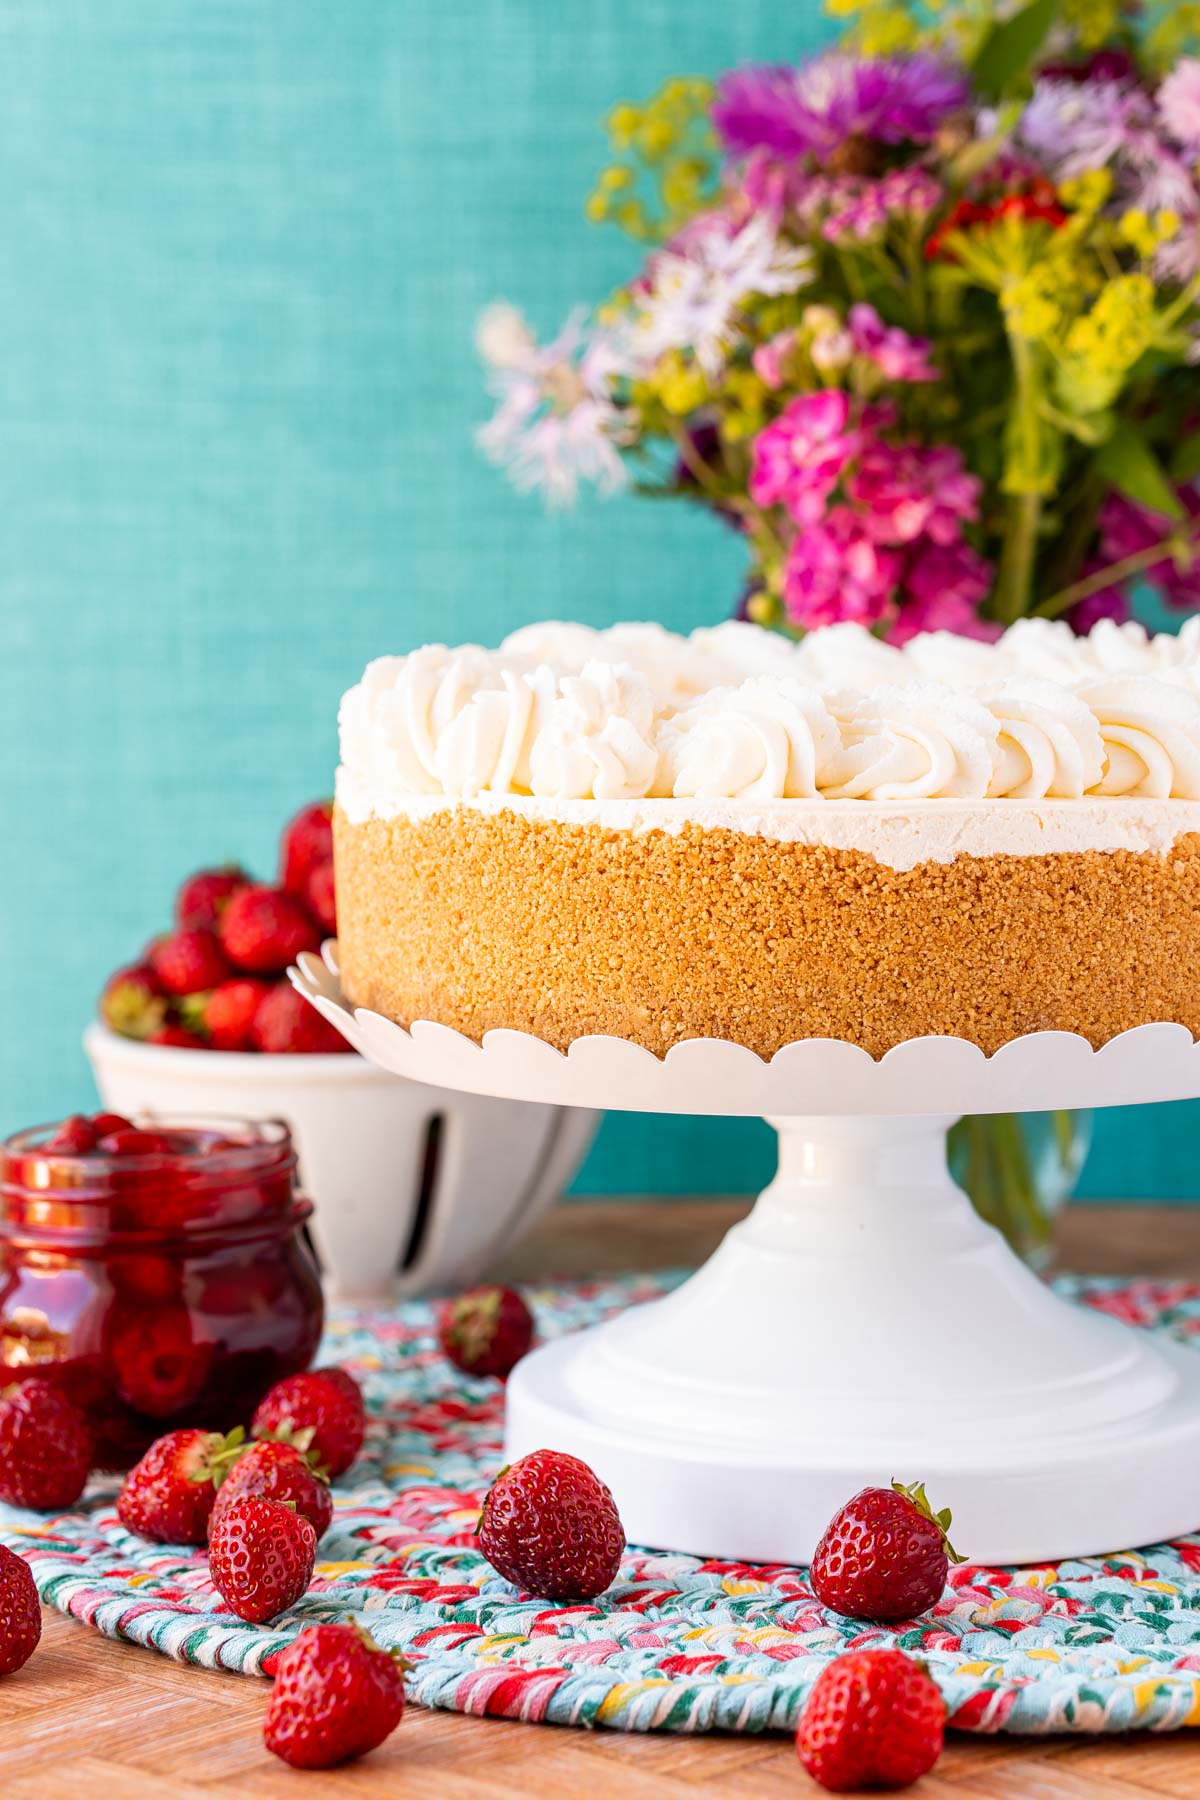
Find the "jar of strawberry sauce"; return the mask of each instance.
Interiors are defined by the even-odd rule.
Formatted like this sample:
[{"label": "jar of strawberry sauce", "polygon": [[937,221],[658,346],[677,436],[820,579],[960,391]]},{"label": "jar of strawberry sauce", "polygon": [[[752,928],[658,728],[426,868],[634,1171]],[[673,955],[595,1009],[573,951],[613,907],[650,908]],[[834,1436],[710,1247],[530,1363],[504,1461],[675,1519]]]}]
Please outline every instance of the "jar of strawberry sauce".
[{"label": "jar of strawberry sauce", "polygon": [[303,1232],[312,1205],[295,1191],[296,1156],[286,1125],[218,1119],[154,1120],[143,1130],[104,1114],[95,1125],[83,1119],[20,1132],[0,1145],[0,1378],[53,1370],[96,1427],[98,1466],[125,1469],[164,1431],[189,1424],[222,1431],[248,1421],[260,1397],[278,1380],[309,1365],[322,1331],[323,1307],[318,1274]]}]

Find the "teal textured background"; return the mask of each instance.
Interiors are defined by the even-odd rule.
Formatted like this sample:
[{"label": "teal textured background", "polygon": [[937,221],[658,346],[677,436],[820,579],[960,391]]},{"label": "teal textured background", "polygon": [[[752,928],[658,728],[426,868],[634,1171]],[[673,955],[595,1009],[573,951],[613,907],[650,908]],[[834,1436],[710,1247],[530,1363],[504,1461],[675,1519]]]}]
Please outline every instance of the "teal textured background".
[{"label": "teal textured background", "polygon": [[[526,619],[656,617],[681,628],[724,616],[736,589],[740,552],[719,526],[627,499],[548,517],[479,460],[470,436],[487,409],[470,339],[477,310],[498,294],[524,304],[543,330],[629,273],[633,251],[617,234],[585,225],[581,204],[605,150],[598,122],[615,99],[645,95],[666,74],[800,54],[828,34],[814,1],[686,5],[683,0],[347,0],[9,0],[0,11],[0,532],[5,652],[1,656],[0,1125],[9,1129],[87,1102],[90,1086],[77,1040],[103,975],[165,922],[174,884],[190,866],[234,855],[265,866],[285,814],[331,785],[337,699],[370,656],[432,639],[492,641]],[[770,1166],[765,1126],[611,1117],[577,1186],[583,1191],[736,1190],[759,1184]],[[1102,1119],[1085,1180],[1090,1193],[1190,1197],[1196,1107],[1176,1105]]]}]

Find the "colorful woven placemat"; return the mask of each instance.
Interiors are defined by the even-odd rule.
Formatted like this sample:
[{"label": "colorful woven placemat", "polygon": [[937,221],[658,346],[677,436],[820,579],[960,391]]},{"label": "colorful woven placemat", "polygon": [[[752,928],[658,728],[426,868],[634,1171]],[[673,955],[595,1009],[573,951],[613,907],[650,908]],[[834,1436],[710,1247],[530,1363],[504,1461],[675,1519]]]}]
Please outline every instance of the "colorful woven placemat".
[{"label": "colorful woven placemat", "polygon": [[[1023,1569],[960,1568],[934,1613],[898,1632],[863,1626],[823,1611],[796,1568],[742,1566],[630,1549],[614,1587],[596,1604],[566,1607],[524,1597],[490,1570],[473,1545],[480,1496],[499,1460],[502,1398],[498,1384],[457,1376],[435,1348],[430,1307],[416,1302],[389,1314],[334,1316],[324,1356],[344,1362],[364,1380],[372,1421],[365,1453],[336,1494],[336,1514],[309,1594],[271,1628],[248,1627],[230,1615],[214,1593],[202,1554],[144,1543],[120,1527],[110,1483],[76,1513],[53,1519],[0,1507],[0,1539],[28,1556],[44,1600],[106,1634],[157,1649],[187,1663],[269,1675],[278,1650],[308,1622],[358,1616],[384,1644],[399,1646],[415,1661],[411,1695],[422,1703],[465,1712],[637,1730],[746,1731],[792,1727],[820,1667],[849,1645],[896,1642],[924,1656],[942,1688],[953,1725],[977,1731],[1094,1732],[1200,1724],[1200,1537],[1105,1557]],[[1200,1332],[1200,1287],[1067,1279],[1059,1285],[1072,1296],[1136,1323],[1190,1338]],[[672,1276],[542,1288],[531,1293],[543,1336],[576,1327],[664,1290]]]}]

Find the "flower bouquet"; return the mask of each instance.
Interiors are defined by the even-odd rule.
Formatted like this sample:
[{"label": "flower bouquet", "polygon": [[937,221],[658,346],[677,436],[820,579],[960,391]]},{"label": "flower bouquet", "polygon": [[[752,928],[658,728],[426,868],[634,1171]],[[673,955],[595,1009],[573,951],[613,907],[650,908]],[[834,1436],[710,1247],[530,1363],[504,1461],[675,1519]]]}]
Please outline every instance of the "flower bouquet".
[{"label": "flower bouquet", "polygon": [[[586,204],[592,220],[617,224],[645,248],[638,273],[593,313],[579,311],[544,345],[509,304],[487,309],[477,335],[499,406],[478,441],[520,486],[569,503],[583,482],[707,507],[743,536],[748,564],[739,615],[793,634],[850,619],[896,642],[932,629],[988,638],[1020,616],[1060,617],[1081,632],[1103,617],[1124,621],[1139,579],[1175,608],[1200,606],[1200,61],[1200,4],[1139,5],[1123,0],[1036,0],[998,20],[988,0],[830,0],[853,24],[844,45],[802,63],[670,80],[644,105],[618,104],[607,120],[614,153]],[[1078,1134],[1056,1118],[1049,1156],[1037,1157],[1019,1120],[965,1121],[957,1136],[958,1167],[977,1204],[1028,1254],[1048,1241],[1042,1197],[1078,1169]]]},{"label": "flower bouquet", "polygon": [[639,272],[590,318],[575,314],[552,342],[541,346],[512,307],[490,308],[479,329],[500,405],[479,436],[484,451],[553,501],[572,500],[581,480],[713,509],[744,537],[749,565],[742,614],[794,632],[850,618],[899,641],[928,628],[983,635],[1026,613],[1065,617],[1078,628],[1127,613],[1130,581],[1146,576],[1173,606],[1200,604],[1200,568],[1195,564],[1200,456],[1200,63],[1181,53],[1200,20],[1200,6],[1175,5],[1158,26],[1110,0],[1036,0],[1000,23],[976,0],[922,19],[891,0],[835,0],[861,12],[851,44],[794,67],[744,67],[710,82],[676,78],[642,106],[619,104],[608,119],[615,152],[587,205],[593,219],[614,221],[648,246]]}]

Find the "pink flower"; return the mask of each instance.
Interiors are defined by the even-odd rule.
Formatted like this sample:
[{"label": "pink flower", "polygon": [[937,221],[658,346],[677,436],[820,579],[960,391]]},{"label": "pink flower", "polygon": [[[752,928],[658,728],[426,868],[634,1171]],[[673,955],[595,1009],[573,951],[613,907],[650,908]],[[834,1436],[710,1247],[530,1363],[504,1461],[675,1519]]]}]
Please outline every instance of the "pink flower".
[{"label": "pink flower", "polygon": [[886,616],[903,567],[900,553],[882,548],[863,528],[863,519],[847,506],[835,506],[825,519],[797,533],[790,547],[784,574],[784,603],[789,619],[807,629],[848,620],[873,626]]},{"label": "pink flower", "polygon": [[879,179],[843,180],[840,192],[831,188],[828,197],[828,211],[821,228],[824,238],[832,243],[854,240],[863,242],[882,235],[894,218],[924,220],[938,207],[943,197],[942,187],[927,171],[915,167],[890,171]]},{"label": "pink flower", "polygon": [[783,386],[786,376],[785,363],[795,346],[797,335],[794,329],[787,329],[776,334],[766,342],[757,346],[753,352],[752,363],[756,374],[773,391]]},{"label": "pink flower", "polygon": [[962,521],[976,519],[982,482],[965,470],[960,452],[950,445],[923,446],[877,442],[868,446],[847,485],[850,497],[870,514],[870,529],[880,543],[909,544],[922,535],[945,547],[961,539]]},{"label": "pink flower", "polygon": [[820,518],[827,499],[861,443],[861,431],[850,423],[850,399],[842,390],[830,389],[798,396],[792,400],[782,414],[755,437],[749,488],[751,497],[758,506],[781,504],[798,523],[809,524]]},{"label": "pink flower", "polygon": [[888,380],[900,382],[925,382],[937,379],[937,370],[930,362],[931,345],[928,339],[914,337],[897,327],[887,327],[874,307],[865,302],[852,306],[848,316],[849,331],[856,353],[872,361]]},{"label": "pink flower", "polygon": [[998,635],[1000,627],[978,618],[978,608],[990,591],[993,579],[992,566],[962,541],[946,547],[922,540],[913,547],[907,567],[900,613],[889,634],[889,641],[899,644],[924,631],[947,630],[969,637],[990,638]]},{"label": "pink flower", "polygon": [[1200,151],[1200,61],[1193,57],[1184,57],[1178,62],[1159,88],[1157,102],[1159,116],[1169,135],[1191,152]]}]

